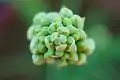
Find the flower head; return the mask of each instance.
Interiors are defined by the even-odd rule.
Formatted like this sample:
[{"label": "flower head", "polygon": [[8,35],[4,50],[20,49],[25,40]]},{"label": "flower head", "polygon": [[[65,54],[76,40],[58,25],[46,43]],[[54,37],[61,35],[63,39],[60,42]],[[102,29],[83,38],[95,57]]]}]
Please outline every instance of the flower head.
[{"label": "flower head", "polygon": [[81,65],[86,63],[87,58],[88,54],[92,54],[95,48],[95,44],[93,39],[91,38],[87,38],[87,35],[85,31],[83,30],[84,26],[85,18],[75,14],[69,9],[64,7],[59,11],[61,12],[51,12],[49,13],[41,12],[35,15],[34,19],[33,17],[33,22],[32,26],[30,26],[27,32],[27,37],[29,41],[30,39],[30,50],[32,54],[33,63],[37,65],[41,65],[45,63],[51,64],[55,63],[56,64],[60,67],[69,65],[70,64]]}]

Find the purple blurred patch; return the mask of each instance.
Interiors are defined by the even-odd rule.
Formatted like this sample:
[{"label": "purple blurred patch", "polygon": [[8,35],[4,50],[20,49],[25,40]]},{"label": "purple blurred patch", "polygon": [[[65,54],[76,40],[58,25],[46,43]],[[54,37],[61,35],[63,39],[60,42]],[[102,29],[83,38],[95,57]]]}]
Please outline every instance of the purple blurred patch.
[{"label": "purple blurred patch", "polygon": [[0,4],[0,34],[4,32],[5,32],[6,28],[10,26],[7,26],[11,23],[14,17],[13,18],[14,11],[12,7],[8,4]]}]

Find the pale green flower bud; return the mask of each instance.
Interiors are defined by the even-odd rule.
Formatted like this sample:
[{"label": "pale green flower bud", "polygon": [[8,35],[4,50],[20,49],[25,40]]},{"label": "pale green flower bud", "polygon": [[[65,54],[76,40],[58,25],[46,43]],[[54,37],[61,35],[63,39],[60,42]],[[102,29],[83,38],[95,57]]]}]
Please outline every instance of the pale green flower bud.
[{"label": "pale green flower bud", "polygon": [[39,38],[39,42],[44,43],[45,37],[46,36],[38,36]]},{"label": "pale green flower bud", "polygon": [[54,53],[54,49],[52,48],[48,48],[47,52],[44,54],[44,58],[48,58],[52,56]]},{"label": "pale green flower bud", "polygon": [[87,36],[85,32],[86,31],[81,30],[83,29],[78,29],[71,25],[66,27],[69,29],[70,33],[75,40],[75,41],[79,40],[83,40],[87,38]]},{"label": "pale green flower bud", "polygon": [[39,42],[38,45],[38,49],[39,53],[45,54],[43,53],[45,53],[47,49],[45,45],[43,43]]},{"label": "pale green flower bud", "polygon": [[60,36],[56,38],[54,43],[57,45],[60,45],[66,43],[67,39],[68,38],[64,35],[60,35]]},{"label": "pale green flower bud", "polygon": [[42,27],[41,31],[38,33],[38,36],[45,36],[49,34],[49,32],[48,27]]},{"label": "pale green flower bud", "polygon": [[73,54],[76,53],[77,49],[76,44],[73,42],[70,46],[71,51],[69,51]]},{"label": "pale green flower bud", "polygon": [[83,29],[84,26],[85,18],[81,18],[81,17],[77,15],[73,15],[71,18],[72,24],[79,29]]},{"label": "pale green flower bud", "polygon": [[66,49],[66,51],[71,53],[72,54],[76,53],[77,49],[74,38],[70,36],[69,38],[68,36],[68,40],[67,43],[69,44]]},{"label": "pale green flower bud", "polygon": [[41,25],[32,25],[32,27],[31,25],[27,31],[27,39],[30,40],[41,30]]},{"label": "pale green flower bud", "polygon": [[86,63],[87,61],[87,56],[84,54],[78,54],[78,57],[79,59],[76,64],[78,65],[82,65]]},{"label": "pale green flower bud", "polygon": [[73,13],[70,9],[63,7],[60,11],[59,13],[62,18],[67,17],[69,18],[73,16]]},{"label": "pale green flower bud", "polygon": [[66,49],[67,45],[68,44],[60,44],[62,45],[58,46],[55,47],[56,51],[64,51]]},{"label": "pale green flower bud", "polygon": [[30,49],[31,53],[35,54],[38,53],[39,53],[38,47],[39,41],[39,40],[38,36],[35,36],[31,41],[30,45]]},{"label": "pale green flower bud", "polygon": [[50,39],[50,35],[45,37],[45,41],[43,42],[45,42],[45,46],[48,48],[52,47],[51,46]]},{"label": "pale green flower bud", "polygon": [[76,53],[70,53],[70,56],[71,60],[75,61],[76,63],[78,60],[78,54]]},{"label": "pale green flower bud", "polygon": [[60,37],[56,38],[54,42],[56,44],[54,45],[58,45],[62,44]]},{"label": "pale green flower bud", "polygon": [[78,41],[80,37],[79,34],[72,34],[72,37],[76,40],[74,41]]},{"label": "pale green flower bud", "polygon": [[93,39],[89,38],[85,40],[77,43],[78,51],[79,52],[80,52],[84,53],[88,55],[92,54],[95,48],[95,44]]},{"label": "pale green flower bud", "polygon": [[63,27],[62,23],[60,22],[56,22],[52,23],[49,27],[49,31],[52,33],[56,31],[57,31],[58,26],[59,27]]},{"label": "pale green flower bud", "polygon": [[44,64],[44,60],[42,56],[42,55],[33,54],[32,57],[33,63],[36,65],[40,65]]},{"label": "pale green flower bud", "polygon": [[46,14],[47,13],[42,12],[40,13],[39,13],[36,15],[35,16],[33,19],[33,24],[36,25],[48,26],[50,23],[51,22],[47,19]]},{"label": "pale green flower bud", "polygon": [[54,24],[51,24],[48,29],[49,29],[49,32],[52,33],[56,31],[56,27],[55,29]]},{"label": "pale green flower bud", "polygon": [[75,27],[71,25],[67,26],[68,30],[69,28],[70,34],[72,34],[80,31]]},{"label": "pale green flower bud", "polygon": [[41,25],[33,25],[34,29],[34,33],[36,34],[40,32],[42,27]]},{"label": "pale green flower bud", "polygon": [[34,27],[29,27],[29,29],[27,31],[27,39],[30,40],[33,38],[35,34],[34,33]]},{"label": "pale green flower bud", "polygon": [[65,52],[62,58],[64,59],[68,59],[66,60],[70,59],[70,53]]},{"label": "pale green flower bud", "polygon": [[68,52],[72,51],[71,50],[70,44],[69,46],[68,44],[65,51]]},{"label": "pale green flower bud", "polygon": [[71,45],[73,43],[75,43],[75,41],[73,37],[71,36],[70,35],[67,39],[67,43]]},{"label": "pale green flower bud", "polygon": [[50,38],[52,42],[56,40],[55,39],[59,36],[59,33],[58,32],[54,32],[54,34],[53,32]]},{"label": "pale green flower bud", "polygon": [[39,13],[38,13],[34,16],[33,21],[34,22],[40,21],[40,19],[45,17],[46,15],[46,13],[45,12],[41,12]]},{"label": "pale green flower bud", "polygon": [[67,18],[63,18],[63,22],[62,20],[64,26],[67,26],[72,25],[71,19]]},{"label": "pale green flower bud", "polygon": [[58,27],[57,30],[57,32],[61,33],[59,34],[64,34],[64,35],[68,36],[70,33],[69,29],[66,27]]},{"label": "pale green flower bud", "polygon": [[53,21],[54,22],[62,22],[62,20],[60,16],[56,17],[55,17]]},{"label": "pale green flower bud", "polygon": [[63,56],[64,52],[65,51],[55,51],[55,57],[59,57]]},{"label": "pale green flower bud", "polygon": [[57,38],[59,38],[61,43],[66,43],[67,39],[68,38],[64,35],[59,35],[61,36]]},{"label": "pale green flower bud", "polygon": [[49,20],[52,24],[52,22],[62,22],[62,20],[58,13],[56,12],[51,12],[47,14],[48,21]]},{"label": "pale green flower bud", "polygon": [[79,31],[79,39],[81,40],[85,40],[87,38],[87,34],[85,32],[85,30],[84,32],[81,28]]}]

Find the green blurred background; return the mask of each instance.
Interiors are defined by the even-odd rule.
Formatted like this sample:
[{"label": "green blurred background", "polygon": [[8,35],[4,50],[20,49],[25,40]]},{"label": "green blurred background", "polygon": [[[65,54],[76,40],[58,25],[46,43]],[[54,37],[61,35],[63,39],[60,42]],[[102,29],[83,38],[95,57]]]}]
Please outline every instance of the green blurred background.
[{"label": "green blurred background", "polygon": [[[0,80],[120,80],[120,0],[0,0]],[[93,55],[89,56],[88,61],[85,65],[81,66],[68,66],[64,68],[59,69],[57,68],[53,65],[49,65],[35,66],[32,62],[31,54],[29,50],[29,43],[26,38],[26,32],[28,28],[32,23],[32,19],[35,14],[42,11],[48,12],[53,11],[59,11],[61,7],[61,6],[65,6],[71,9],[75,14],[79,14],[81,16],[85,16],[86,18],[85,27],[84,31],[85,30],[89,36],[90,37],[94,38],[94,39],[96,43],[96,50],[95,50]]]}]

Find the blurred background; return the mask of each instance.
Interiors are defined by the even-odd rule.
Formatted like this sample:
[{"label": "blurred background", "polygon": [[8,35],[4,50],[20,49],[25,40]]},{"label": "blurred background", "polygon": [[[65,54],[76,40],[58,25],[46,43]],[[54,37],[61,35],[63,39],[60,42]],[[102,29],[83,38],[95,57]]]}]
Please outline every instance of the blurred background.
[{"label": "blurred background", "polygon": [[[0,0],[0,80],[120,80],[120,0]],[[71,9],[75,14],[79,14],[81,16],[86,16],[85,29],[83,29],[87,32],[88,36],[94,38],[94,39],[96,43],[96,50],[95,50],[93,55],[92,55],[88,58],[88,62],[85,65],[81,66],[68,66],[64,68],[59,69],[52,65],[49,65],[35,66],[32,62],[31,54],[29,50],[29,43],[26,38],[26,32],[28,28],[32,23],[32,19],[35,14],[42,11],[50,12],[51,11],[59,11],[61,7],[61,6],[65,6]]]}]

